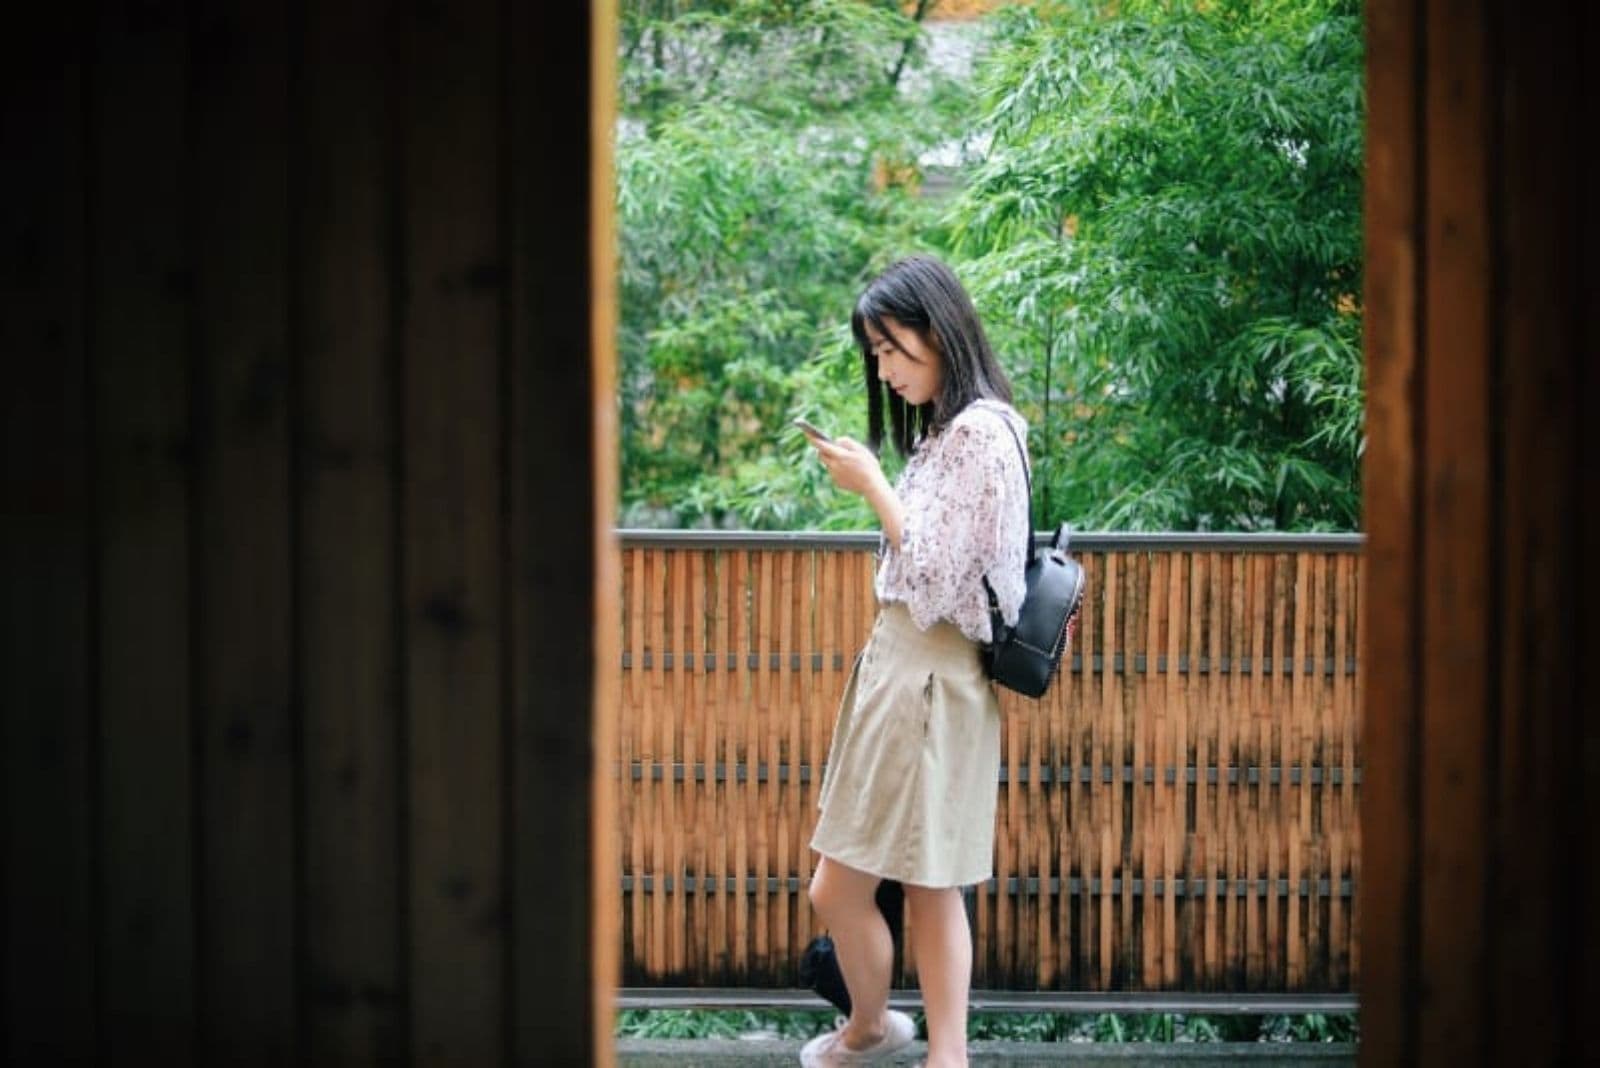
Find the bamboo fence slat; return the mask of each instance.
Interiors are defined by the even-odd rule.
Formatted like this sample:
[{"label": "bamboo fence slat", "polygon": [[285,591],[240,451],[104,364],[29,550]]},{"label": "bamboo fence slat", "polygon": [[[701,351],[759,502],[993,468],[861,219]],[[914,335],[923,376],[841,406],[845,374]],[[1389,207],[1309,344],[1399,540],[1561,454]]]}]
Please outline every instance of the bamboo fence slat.
[{"label": "bamboo fence slat", "polygon": [[[730,553],[734,566],[733,599],[728,611],[734,622],[734,679],[735,696],[730,703],[731,731],[738,766],[748,769],[751,762],[750,699],[751,683],[746,656],[753,648],[748,615],[748,601],[750,594],[749,553],[735,551]],[[749,871],[749,811],[754,779],[749,777],[741,789],[731,773],[727,780],[736,798],[734,875],[735,885],[733,973],[740,982],[749,974],[750,916],[746,875]]]},{"label": "bamboo fence slat", "polygon": [[[686,640],[690,655],[686,661],[687,708],[693,710],[693,716],[686,716],[684,765],[690,769],[696,767],[698,760],[707,770],[715,767],[704,735],[714,712],[703,689],[705,604],[707,595],[703,554],[690,551],[683,554],[687,559],[689,575],[688,622]],[[684,784],[685,808],[684,822],[691,836],[691,870],[697,881],[688,902],[691,961],[695,970],[700,973],[709,968],[710,934],[707,928],[707,845],[702,813],[708,813],[711,799],[706,796],[715,775],[707,774],[702,777],[686,775]]]}]

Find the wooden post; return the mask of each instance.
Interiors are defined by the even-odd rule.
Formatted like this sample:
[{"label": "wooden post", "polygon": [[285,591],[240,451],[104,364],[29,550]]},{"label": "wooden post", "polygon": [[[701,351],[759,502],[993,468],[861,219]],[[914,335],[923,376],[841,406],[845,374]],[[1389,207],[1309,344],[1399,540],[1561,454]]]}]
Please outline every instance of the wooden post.
[{"label": "wooden post", "polygon": [[0,347],[7,359],[0,552],[1,929],[0,1060],[7,1062],[608,1063],[617,933],[613,800],[616,609],[612,180],[614,5],[422,4],[67,3],[19,14],[0,39]]},{"label": "wooden post", "polygon": [[89,332],[86,328],[87,226],[84,56],[72,47],[82,28],[69,6],[37,11],[48,23],[35,41],[10,29],[0,50],[0,160],[0,295],[0,349],[7,371],[0,398],[0,837],[6,882],[0,912],[0,1061],[21,1065],[41,1058],[88,1063],[96,1050],[94,947],[97,903],[92,890],[99,822],[92,789],[96,771],[95,678],[89,658],[95,604],[92,460],[88,436]]},{"label": "wooden post", "polygon": [[399,131],[386,110],[393,28],[381,1],[307,5],[296,102],[303,122],[297,141],[295,247],[301,267],[296,279],[298,432],[297,590],[303,747],[304,965],[311,988],[303,999],[306,1062],[370,1063],[400,1060],[405,1048],[403,941],[402,826],[398,818],[403,756],[393,700],[399,658],[398,519],[395,503],[397,410],[394,372],[399,339],[393,329],[390,219],[399,181],[389,167]]},{"label": "wooden post", "polygon": [[1376,1065],[1593,1063],[1600,1049],[1590,1017],[1595,987],[1596,789],[1600,752],[1593,685],[1596,505],[1579,476],[1592,472],[1596,239],[1593,168],[1580,163],[1582,117],[1594,120],[1595,18],[1586,8],[1509,13],[1492,4],[1369,4],[1366,337],[1369,383],[1366,507],[1369,542],[1365,631],[1362,960],[1363,1062]]}]

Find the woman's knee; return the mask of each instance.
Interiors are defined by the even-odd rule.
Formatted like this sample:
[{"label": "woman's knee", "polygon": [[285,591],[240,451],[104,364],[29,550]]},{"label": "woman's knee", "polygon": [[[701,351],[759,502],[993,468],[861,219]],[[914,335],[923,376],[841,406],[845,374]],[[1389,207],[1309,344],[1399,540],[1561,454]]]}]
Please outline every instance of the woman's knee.
[{"label": "woman's knee", "polygon": [[965,908],[960,887],[922,887],[907,884],[905,888],[907,902],[914,915],[919,913],[924,916],[943,914],[953,914],[959,910],[964,916]]},{"label": "woman's knee", "polygon": [[832,904],[832,898],[831,887],[825,876],[819,871],[813,875],[808,888],[808,895],[812,908],[825,919],[831,910]]},{"label": "woman's knee", "polygon": [[808,896],[813,908],[825,921],[834,922],[856,908],[871,905],[876,881],[864,874],[829,861],[825,857],[813,875],[808,890]]}]

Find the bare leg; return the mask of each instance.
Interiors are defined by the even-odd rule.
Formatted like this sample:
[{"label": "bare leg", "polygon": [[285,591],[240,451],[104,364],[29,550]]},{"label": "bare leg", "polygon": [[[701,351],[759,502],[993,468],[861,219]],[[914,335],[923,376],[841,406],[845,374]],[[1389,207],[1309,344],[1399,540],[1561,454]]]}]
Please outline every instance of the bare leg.
[{"label": "bare leg", "polygon": [[842,1037],[847,1048],[864,1049],[881,1040],[888,1027],[886,1014],[893,961],[893,939],[874,898],[879,879],[822,856],[811,881],[810,900],[833,938],[840,968],[850,995],[852,1011]]},{"label": "bare leg", "polygon": [[928,1034],[927,1068],[956,1068],[967,1065],[966,1035],[972,960],[972,946],[969,924],[959,889],[905,886],[911,917],[909,929],[925,1011]]}]

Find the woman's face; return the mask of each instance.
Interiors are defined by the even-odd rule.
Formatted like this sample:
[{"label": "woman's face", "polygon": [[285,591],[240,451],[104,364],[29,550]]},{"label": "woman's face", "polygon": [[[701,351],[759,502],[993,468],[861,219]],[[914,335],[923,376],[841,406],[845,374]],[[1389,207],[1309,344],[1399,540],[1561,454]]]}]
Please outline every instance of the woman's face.
[{"label": "woman's face", "polygon": [[943,380],[943,362],[936,348],[917,330],[885,316],[880,330],[869,321],[866,325],[866,334],[877,361],[878,376],[883,383],[900,395],[907,404],[917,406],[927,403],[937,396]]}]

